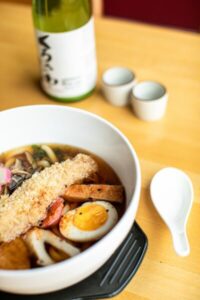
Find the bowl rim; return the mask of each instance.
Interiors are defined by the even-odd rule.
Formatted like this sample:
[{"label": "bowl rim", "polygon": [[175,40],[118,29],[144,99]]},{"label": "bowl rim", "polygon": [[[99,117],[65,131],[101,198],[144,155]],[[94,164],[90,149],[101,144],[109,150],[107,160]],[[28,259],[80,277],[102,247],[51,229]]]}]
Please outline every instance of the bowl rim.
[{"label": "bowl rim", "polygon": [[[38,104],[34,105],[26,105],[8,109],[0,111],[0,118],[1,115],[11,111],[17,111],[31,109],[44,109],[49,108],[53,110],[57,109],[62,111],[66,110],[80,113],[98,120],[103,123],[112,128],[121,138],[129,149],[135,165],[136,178],[135,181],[135,189],[131,197],[129,204],[120,220],[116,224],[113,229],[93,245],[84,251],[73,257],[67,260],[62,261],[51,265],[39,268],[24,270],[0,270],[0,277],[8,278],[13,276],[22,277],[29,277],[36,276],[39,274],[43,274],[53,271],[51,272],[57,271],[61,268],[63,268],[67,265],[73,264],[74,261],[81,261],[86,258],[90,253],[95,251],[96,248],[99,248],[109,240],[111,235],[118,231],[121,226],[123,226],[124,221],[128,213],[137,210],[139,202],[139,197],[141,186],[141,173],[139,161],[138,157],[134,148],[131,144],[126,136],[114,125],[105,119],[95,114],[79,108],[70,107],[61,105]],[[136,208],[135,207],[135,201],[137,201]],[[134,217],[133,220],[134,223]]]}]

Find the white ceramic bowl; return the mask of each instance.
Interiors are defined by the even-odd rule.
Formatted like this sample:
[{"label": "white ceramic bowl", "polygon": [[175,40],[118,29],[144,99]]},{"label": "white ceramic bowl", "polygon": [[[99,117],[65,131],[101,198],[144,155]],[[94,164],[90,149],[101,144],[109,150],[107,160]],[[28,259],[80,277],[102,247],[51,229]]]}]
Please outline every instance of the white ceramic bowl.
[{"label": "white ceramic bowl", "polygon": [[39,143],[59,143],[72,145],[86,149],[98,155],[111,165],[119,176],[126,190],[127,204],[126,212],[111,232],[94,245],[80,254],[68,260],[46,267],[30,270],[12,271],[0,270],[0,290],[16,293],[29,294],[43,293],[57,290],[77,283],[91,274],[104,264],[105,261],[110,257],[126,236],[133,223],[138,206],[141,183],[141,177],[139,164],[137,156],[132,146],[123,134],[111,124],[105,120],[95,115],[82,110],[62,106],[52,105],[35,105],[16,108],[0,112],[0,126],[1,130],[0,153],[7,150],[23,145]]}]

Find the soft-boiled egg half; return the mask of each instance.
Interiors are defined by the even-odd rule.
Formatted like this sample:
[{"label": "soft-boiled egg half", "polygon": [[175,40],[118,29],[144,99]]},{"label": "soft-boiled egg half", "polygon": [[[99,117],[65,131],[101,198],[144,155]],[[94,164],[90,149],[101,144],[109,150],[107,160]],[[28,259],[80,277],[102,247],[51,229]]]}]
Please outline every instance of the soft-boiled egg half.
[{"label": "soft-boiled egg half", "polygon": [[97,240],[99,239],[112,229],[112,228],[117,222],[118,218],[118,214],[115,207],[111,204],[107,202],[103,201],[96,201],[92,202],[87,202],[77,208],[67,212],[61,219],[59,225],[60,231],[63,236],[70,240],[78,242],[84,242]]}]

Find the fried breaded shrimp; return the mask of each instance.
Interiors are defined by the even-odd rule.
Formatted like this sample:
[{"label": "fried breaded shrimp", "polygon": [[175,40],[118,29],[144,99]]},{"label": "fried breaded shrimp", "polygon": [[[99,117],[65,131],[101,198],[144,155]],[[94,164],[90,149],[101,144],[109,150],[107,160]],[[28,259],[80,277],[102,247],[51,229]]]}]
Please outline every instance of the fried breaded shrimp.
[{"label": "fried breaded shrimp", "polygon": [[31,178],[26,180],[22,185],[9,196],[4,196],[0,197],[0,242],[7,242],[12,240],[24,233],[32,227],[34,226],[38,226],[42,220],[46,217],[48,208],[58,196],[64,193],[66,186],[82,181],[93,173],[97,171],[97,164],[90,156],[83,154],[79,154],[72,160],[69,159],[61,163],[56,163],[50,167],[45,169],[39,173],[35,173]]}]

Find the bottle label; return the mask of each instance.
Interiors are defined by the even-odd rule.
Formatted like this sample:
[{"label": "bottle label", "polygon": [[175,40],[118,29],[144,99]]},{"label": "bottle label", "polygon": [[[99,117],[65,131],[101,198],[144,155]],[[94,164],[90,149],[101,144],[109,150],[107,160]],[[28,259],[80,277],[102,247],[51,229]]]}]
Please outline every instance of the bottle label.
[{"label": "bottle label", "polygon": [[96,81],[96,72],[97,74],[94,29],[94,22],[92,17],[85,25],[77,29],[68,32],[60,33],[52,33],[36,30],[36,35],[38,43],[42,78],[42,86],[45,91],[52,96],[60,98],[70,98],[82,96],[90,91],[95,87]]}]

